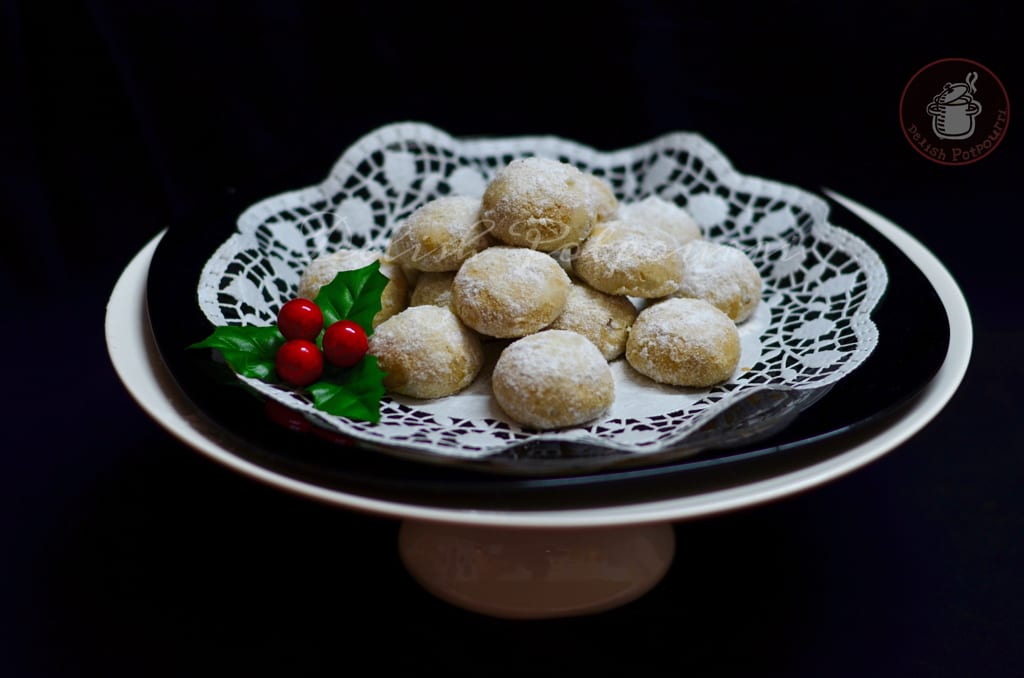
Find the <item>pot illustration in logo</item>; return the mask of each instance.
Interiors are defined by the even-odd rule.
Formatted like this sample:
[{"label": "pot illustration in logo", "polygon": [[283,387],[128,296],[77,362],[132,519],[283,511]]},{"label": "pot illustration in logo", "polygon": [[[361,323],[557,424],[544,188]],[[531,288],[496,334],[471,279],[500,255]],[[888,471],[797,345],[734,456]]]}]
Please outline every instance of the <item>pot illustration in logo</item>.
[{"label": "pot illustration in logo", "polygon": [[932,128],[936,135],[944,139],[967,139],[975,132],[975,118],[982,109],[981,104],[972,97],[976,90],[977,72],[970,72],[962,83],[946,83],[941,91],[933,97],[925,109],[932,119]]}]

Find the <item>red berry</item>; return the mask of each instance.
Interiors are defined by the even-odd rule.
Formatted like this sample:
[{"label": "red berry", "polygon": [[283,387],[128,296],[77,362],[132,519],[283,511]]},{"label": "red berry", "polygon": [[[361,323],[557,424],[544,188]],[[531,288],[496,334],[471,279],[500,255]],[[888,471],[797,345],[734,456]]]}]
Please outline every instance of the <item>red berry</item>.
[{"label": "red berry", "polygon": [[326,360],[333,365],[341,367],[350,367],[358,363],[368,351],[368,342],[366,334],[360,325],[350,320],[339,320],[329,326],[325,331],[322,344]]},{"label": "red berry", "polygon": [[304,339],[292,339],[284,343],[278,350],[275,357],[275,368],[280,379],[290,385],[300,387],[309,385],[318,380],[323,373],[324,365],[323,355],[314,342]]},{"label": "red berry", "polygon": [[278,315],[278,327],[283,336],[287,339],[305,339],[314,342],[323,328],[324,318],[321,310],[312,300],[301,298],[294,298],[283,305]]}]

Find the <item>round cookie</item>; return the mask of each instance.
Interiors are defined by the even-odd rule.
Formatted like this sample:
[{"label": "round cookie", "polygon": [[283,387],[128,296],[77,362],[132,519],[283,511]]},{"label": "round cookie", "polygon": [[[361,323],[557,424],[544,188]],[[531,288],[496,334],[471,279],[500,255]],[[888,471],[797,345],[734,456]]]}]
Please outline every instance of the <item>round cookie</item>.
[{"label": "round cookie", "polygon": [[421,271],[437,272],[457,270],[465,259],[493,244],[480,217],[481,199],[464,196],[445,196],[431,201],[421,206],[399,224],[388,246],[388,259],[402,266]]},{"label": "round cookie", "polygon": [[484,357],[479,338],[465,327],[449,309],[432,305],[410,307],[381,323],[369,338],[369,354],[376,356],[380,367],[386,373],[382,383],[389,392],[424,399],[439,398],[457,393],[472,383],[480,371]]},{"label": "round cookie", "polygon": [[594,194],[591,180],[581,171],[573,165],[542,157],[529,157],[514,160],[498,171],[485,190],[482,200],[482,217],[492,228],[492,235],[505,244],[550,252],[578,243],[589,236],[596,218]]},{"label": "round cookie", "polygon": [[683,265],[680,284],[674,296],[703,299],[727,314],[734,322],[740,323],[749,318],[756,308],[760,300],[763,282],[758,270],[746,253],[736,247],[704,240],[695,240],[684,246],[682,252]]},{"label": "round cookie", "polygon": [[424,272],[419,275],[412,289],[409,302],[410,306],[427,305],[434,305],[446,307],[450,306],[452,284],[456,272]]},{"label": "round cookie", "polygon": [[594,289],[583,283],[574,283],[570,289],[564,310],[548,328],[574,331],[589,339],[600,351],[606,360],[611,361],[623,355],[630,328],[637,317],[637,309],[627,297],[610,295]]},{"label": "round cookie", "polygon": [[458,271],[452,283],[451,305],[457,316],[472,329],[489,336],[503,338],[520,337],[538,331],[556,319],[564,308],[571,283],[568,276],[555,259],[547,254],[530,249],[504,246],[495,246],[482,251],[468,259]]},{"label": "round cookie", "polygon": [[700,299],[670,298],[647,307],[640,312],[630,332],[625,353],[628,363],[640,373],[660,383],[691,387],[706,387],[725,381],[731,377],[738,364],[740,353],[740,339],[735,323],[724,313],[709,303]]},{"label": "round cookie", "polygon": [[374,316],[373,323],[374,327],[405,308],[407,304],[408,282],[402,269],[394,264],[385,262],[380,252],[358,249],[341,249],[336,252],[325,254],[315,258],[307,267],[300,278],[297,289],[297,296],[314,301],[321,287],[330,283],[339,272],[355,270],[366,267],[375,261],[380,261],[380,270],[389,280],[382,293],[381,302],[381,310]]},{"label": "round cookie", "polygon": [[681,268],[681,256],[677,242],[673,239],[637,223],[620,219],[597,224],[593,233],[580,247],[578,255],[573,262],[573,271],[590,286],[607,294],[632,296],[643,298],[657,298],[666,296],[677,290]]},{"label": "round cookie", "polygon": [[492,389],[496,400],[509,417],[523,425],[539,429],[552,429],[578,425],[597,418],[607,411],[614,401],[615,387],[611,369],[599,350],[582,335],[567,330],[545,330],[516,340],[504,349],[495,364],[492,376]]},{"label": "round cookie", "polygon": [[677,240],[680,246],[702,237],[702,230],[687,210],[654,194],[636,202],[621,203],[619,210],[620,217],[625,220],[631,221],[656,230]]}]

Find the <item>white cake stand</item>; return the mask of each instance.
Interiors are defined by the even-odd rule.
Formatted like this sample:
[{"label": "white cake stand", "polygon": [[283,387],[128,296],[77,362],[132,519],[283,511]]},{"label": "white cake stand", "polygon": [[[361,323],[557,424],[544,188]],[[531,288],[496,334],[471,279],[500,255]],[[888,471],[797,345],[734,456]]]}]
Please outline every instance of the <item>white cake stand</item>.
[{"label": "white cake stand", "polygon": [[809,489],[857,469],[899,446],[931,421],[955,393],[968,367],[973,338],[971,319],[964,296],[949,272],[923,245],[893,223],[845,196],[825,191],[899,247],[927,277],[944,305],[951,330],[946,358],[934,378],[897,419],[833,441],[835,452],[823,461],[748,484],[675,498],[574,509],[507,511],[461,509],[389,501],[312,485],[255,465],[232,450],[228,437],[215,426],[206,424],[164,366],[149,327],[146,306],[146,283],[150,260],[163,234],[156,235],[129,263],[112,292],[106,311],[106,342],[116,372],[140,407],[177,438],[201,453],[245,475],[287,491],[349,509],[402,520],[397,549],[407,570],[425,589],[451,604],[487,615],[508,618],[543,618],[595,613],[630,602],[648,592],[667,572],[675,553],[673,522],[755,505]]}]

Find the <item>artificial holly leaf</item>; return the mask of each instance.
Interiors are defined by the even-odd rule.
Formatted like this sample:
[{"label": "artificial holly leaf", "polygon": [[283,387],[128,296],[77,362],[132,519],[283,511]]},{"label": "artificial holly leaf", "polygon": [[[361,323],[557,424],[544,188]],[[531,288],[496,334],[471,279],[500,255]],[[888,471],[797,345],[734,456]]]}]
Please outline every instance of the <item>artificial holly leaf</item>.
[{"label": "artificial holly leaf", "polygon": [[219,351],[232,369],[243,376],[265,380],[271,380],[275,374],[274,361],[277,350],[286,340],[275,325],[266,327],[248,326],[218,326],[210,336],[199,342],[192,344],[188,348],[210,348]]},{"label": "artificial holly leaf", "polygon": [[314,301],[323,312],[325,328],[339,320],[346,319],[354,321],[362,327],[368,336],[372,333],[372,323],[374,316],[381,310],[381,297],[389,278],[379,271],[380,265],[377,260],[363,268],[338,273],[332,281],[320,289]]},{"label": "artificial holly leaf", "polygon": [[379,367],[375,356],[367,355],[356,365],[343,371],[329,380],[318,381],[307,388],[314,400],[315,407],[327,413],[375,423],[380,421],[380,402],[385,392],[383,381],[385,374]]}]

